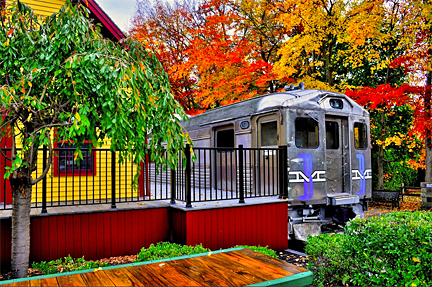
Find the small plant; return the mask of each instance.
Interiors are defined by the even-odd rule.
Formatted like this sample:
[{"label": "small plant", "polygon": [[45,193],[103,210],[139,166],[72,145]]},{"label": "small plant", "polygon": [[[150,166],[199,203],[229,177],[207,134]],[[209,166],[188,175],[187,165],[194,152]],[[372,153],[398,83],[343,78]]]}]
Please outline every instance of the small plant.
[{"label": "small plant", "polygon": [[211,251],[210,249],[204,248],[201,244],[194,246],[183,245],[173,243],[165,242],[161,242],[156,244],[157,245],[152,244],[147,248],[142,248],[138,255],[137,262],[148,261],[163,259],[181,256],[188,255],[203,253]]},{"label": "small plant", "polygon": [[277,257],[276,251],[275,251],[271,249],[267,246],[264,247],[260,246],[253,246],[241,245],[237,245],[236,248],[246,248],[263,254],[274,258],[278,258]]},{"label": "small plant", "polygon": [[85,261],[84,257],[78,258],[74,260],[69,254],[67,257],[64,257],[64,262],[62,259],[52,260],[48,262],[44,261],[38,263],[34,262],[32,265],[32,269],[38,270],[45,275],[73,271],[91,269],[107,266],[110,264],[106,263],[102,263],[98,261]]}]

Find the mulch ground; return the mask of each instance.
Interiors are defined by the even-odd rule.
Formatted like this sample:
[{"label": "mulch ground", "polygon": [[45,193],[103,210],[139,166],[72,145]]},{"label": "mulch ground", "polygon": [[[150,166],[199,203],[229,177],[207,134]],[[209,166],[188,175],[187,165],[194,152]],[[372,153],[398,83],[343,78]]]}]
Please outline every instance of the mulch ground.
[{"label": "mulch ground", "polygon": [[306,269],[308,264],[307,257],[287,252],[288,251],[282,251],[277,253],[279,259],[287,262],[297,266],[302,267]]},{"label": "mulch ground", "polygon": [[392,209],[391,204],[387,204],[379,203],[373,204],[373,203],[369,206],[369,210],[365,212],[365,217],[378,216],[379,216],[386,213],[397,211],[417,211],[421,210],[421,197],[419,196],[405,196],[403,201],[400,201],[400,209],[396,208]]}]

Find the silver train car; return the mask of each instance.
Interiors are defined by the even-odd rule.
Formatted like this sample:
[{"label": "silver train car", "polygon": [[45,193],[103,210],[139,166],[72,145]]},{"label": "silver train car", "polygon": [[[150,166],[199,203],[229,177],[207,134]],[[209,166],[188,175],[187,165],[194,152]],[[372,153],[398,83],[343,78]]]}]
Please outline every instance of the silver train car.
[{"label": "silver train car", "polygon": [[236,147],[241,144],[246,148],[262,148],[287,146],[288,154],[288,167],[286,173],[288,180],[288,195],[289,237],[306,241],[308,234],[315,235],[321,233],[326,227],[342,225],[351,218],[363,216],[371,195],[372,181],[369,113],[365,109],[343,94],[320,90],[306,90],[301,85],[298,89],[288,89],[284,92],[268,94],[207,111],[202,114],[190,117],[189,122],[182,123],[194,143],[194,147]]}]

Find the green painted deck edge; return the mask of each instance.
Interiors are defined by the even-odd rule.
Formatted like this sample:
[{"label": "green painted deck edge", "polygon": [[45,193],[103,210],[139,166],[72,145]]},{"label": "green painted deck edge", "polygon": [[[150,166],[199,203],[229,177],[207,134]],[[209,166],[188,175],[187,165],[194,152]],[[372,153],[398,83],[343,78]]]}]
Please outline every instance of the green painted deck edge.
[{"label": "green painted deck edge", "polygon": [[[225,249],[196,254],[169,258],[149,261],[131,263],[127,264],[123,264],[112,266],[100,267],[100,270],[116,269],[119,268],[150,264],[175,260],[184,259],[202,256],[206,256],[210,254],[214,254],[233,251],[244,249],[245,248],[228,248],[230,249]],[[81,270],[59,273],[44,275],[23,278],[0,281],[0,285],[9,284],[19,282],[36,280],[55,277],[79,274],[90,272],[94,272],[95,269],[87,269]]]},{"label": "green painted deck edge", "polygon": [[286,277],[258,283],[247,286],[304,286],[312,284],[313,279],[313,275],[311,271],[308,271],[300,273],[291,275],[291,276]]}]

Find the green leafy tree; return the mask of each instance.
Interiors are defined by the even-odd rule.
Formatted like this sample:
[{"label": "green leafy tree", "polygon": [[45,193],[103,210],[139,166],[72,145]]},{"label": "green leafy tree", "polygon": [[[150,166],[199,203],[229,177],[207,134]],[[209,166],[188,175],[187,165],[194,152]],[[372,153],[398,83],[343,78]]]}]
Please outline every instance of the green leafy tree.
[{"label": "green leafy tree", "polygon": [[[1,137],[12,136],[11,169],[7,172],[13,192],[12,235],[12,267],[15,277],[25,277],[29,265],[30,235],[29,230],[32,187],[46,175],[52,163],[53,155],[52,143],[56,140],[69,140],[76,144],[75,159],[82,158],[80,148],[84,140],[91,141],[96,148],[105,140],[110,139],[111,150],[119,152],[120,162],[126,157],[138,164],[143,161],[146,152],[150,152],[153,160],[160,164],[164,160],[174,168],[178,152],[186,138],[179,123],[180,119],[185,119],[185,114],[170,92],[168,78],[159,61],[139,43],[126,39],[120,45],[105,39],[88,19],[85,8],[68,3],[50,17],[41,19],[28,7],[18,1],[3,11],[0,35],[0,108],[4,114],[0,123]],[[45,145],[49,151],[46,167],[41,176],[34,178],[38,154],[37,149]],[[162,142],[167,142],[167,159],[156,156],[163,151]],[[151,134],[152,141],[146,143],[147,134]]]}]

